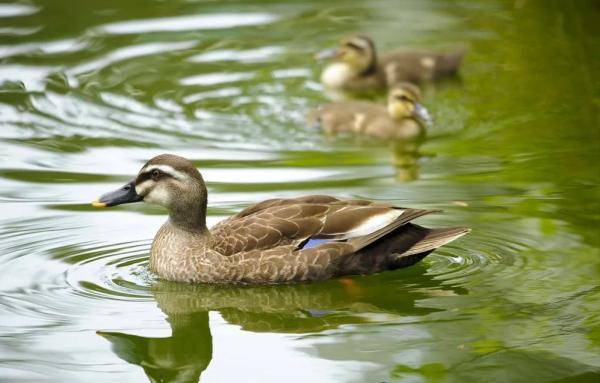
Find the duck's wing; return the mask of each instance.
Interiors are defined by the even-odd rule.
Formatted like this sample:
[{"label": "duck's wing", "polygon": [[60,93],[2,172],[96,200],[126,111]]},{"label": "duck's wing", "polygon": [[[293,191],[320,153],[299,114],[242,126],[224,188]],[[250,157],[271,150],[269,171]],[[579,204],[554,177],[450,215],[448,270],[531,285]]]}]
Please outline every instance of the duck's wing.
[{"label": "duck's wing", "polygon": [[216,227],[220,225],[226,224],[231,221],[263,211],[271,207],[291,205],[305,203],[327,204],[328,203],[341,202],[337,198],[325,195],[311,195],[295,198],[283,198],[269,199],[249,206],[236,214],[225,220],[220,222]]},{"label": "duck's wing", "polygon": [[415,218],[431,212],[430,210],[406,209],[364,200],[341,200],[326,196],[309,196],[295,199],[272,199],[249,207],[243,211],[211,228],[212,245],[213,249],[226,256],[258,250],[265,251],[286,247],[297,250],[341,245],[346,250],[350,248],[359,249],[365,246]]},{"label": "duck's wing", "polygon": [[454,52],[445,53],[422,51],[393,51],[385,54],[380,57],[380,64],[381,70],[385,73],[388,86],[407,81],[416,83],[422,81],[433,80],[456,73],[461,64],[466,51],[465,48]]}]

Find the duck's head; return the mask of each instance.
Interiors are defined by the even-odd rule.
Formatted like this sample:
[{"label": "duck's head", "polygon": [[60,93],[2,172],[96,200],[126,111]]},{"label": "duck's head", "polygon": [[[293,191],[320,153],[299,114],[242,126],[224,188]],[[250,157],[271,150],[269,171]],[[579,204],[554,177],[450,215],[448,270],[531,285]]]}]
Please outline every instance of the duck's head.
[{"label": "duck's head", "polygon": [[370,38],[362,35],[353,35],[341,39],[338,49],[332,49],[319,52],[316,56],[317,59],[333,59],[344,63],[353,69],[356,73],[367,73],[374,69],[376,65],[376,52],[374,43]]},{"label": "duck's head", "polygon": [[420,103],[421,95],[419,88],[413,84],[407,83],[403,83],[395,86],[388,92],[388,112],[393,119],[414,118],[427,125],[431,123],[431,118],[426,108]]},{"label": "duck's head", "polygon": [[151,159],[142,167],[135,179],[116,190],[105,194],[91,204],[95,207],[109,207],[117,205],[142,201],[162,206],[168,209],[171,218],[184,221],[195,220],[199,215],[198,209],[205,210],[207,193],[204,182],[199,172],[191,161],[179,156],[168,154],[162,154]]}]

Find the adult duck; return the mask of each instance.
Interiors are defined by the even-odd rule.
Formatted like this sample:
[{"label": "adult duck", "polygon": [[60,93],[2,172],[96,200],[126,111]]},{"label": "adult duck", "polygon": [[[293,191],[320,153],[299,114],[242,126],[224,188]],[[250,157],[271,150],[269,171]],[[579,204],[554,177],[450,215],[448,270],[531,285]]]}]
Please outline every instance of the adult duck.
[{"label": "adult duck", "polygon": [[206,225],[207,189],[200,173],[189,160],[175,155],[165,154],[153,158],[143,166],[134,180],[115,191],[105,194],[91,204],[97,208],[142,201],[160,205],[168,210],[169,218],[155,236],[150,253],[150,267],[158,276],[172,281],[206,283],[277,283],[315,281],[350,274],[365,274],[412,265],[437,248],[467,233],[467,228],[429,229],[410,223],[417,218],[435,211],[405,208],[363,200],[342,200],[329,196],[317,195],[286,199],[271,199],[252,205],[219,223],[209,230]]},{"label": "adult duck", "polygon": [[397,85],[391,89],[388,95],[387,106],[372,102],[362,101],[341,101],[328,104],[313,110],[308,116],[308,126],[321,128],[325,132],[329,134],[335,134],[343,132],[351,132],[383,139],[404,140],[412,140],[424,135],[426,126],[430,123],[431,118],[426,108],[420,103],[421,95],[419,88],[412,84],[405,83]]},{"label": "adult duck", "polygon": [[408,82],[417,83],[425,81],[436,80],[456,74],[461,64],[465,53],[465,49],[461,49],[454,52],[445,53],[428,51],[420,51],[398,50],[383,54],[378,56],[374,43],[368,36],[355,35],[341,39],[338,49],[322,51],[315,56],[319,59],[333,59],[332,63],[325,68],[321,75],[321,82],[327,87],[332,89],[357,92],[384,89],[401,82]]}]

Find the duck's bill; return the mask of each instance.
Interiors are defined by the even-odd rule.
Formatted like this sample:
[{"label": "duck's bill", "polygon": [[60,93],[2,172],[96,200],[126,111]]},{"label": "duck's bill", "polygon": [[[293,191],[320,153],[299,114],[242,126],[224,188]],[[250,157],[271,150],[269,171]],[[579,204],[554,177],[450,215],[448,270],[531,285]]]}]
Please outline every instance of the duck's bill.
[{"label": "duck's bill", "polygon": [[427,125],[433,124],[432,123],[432,118],[428,110],[423,105],[419,103],[415,103],[414,113],[414,117],[420,120]]},{"label": "duck's bill", "polygon": [[325,60],[335,58],[339,56],[339,51],[336,49],[326,49],[315,54],[314,56],[316,60]]},{"label": "duck's bill", "polygon": [[135,181],[133,181],[116,190],[105,194],[96,200],[92,202],[92,206],[99,208],[108,207],[129,203],[139,202],[143,200],[142,196],[138,195],[135,189]]}]

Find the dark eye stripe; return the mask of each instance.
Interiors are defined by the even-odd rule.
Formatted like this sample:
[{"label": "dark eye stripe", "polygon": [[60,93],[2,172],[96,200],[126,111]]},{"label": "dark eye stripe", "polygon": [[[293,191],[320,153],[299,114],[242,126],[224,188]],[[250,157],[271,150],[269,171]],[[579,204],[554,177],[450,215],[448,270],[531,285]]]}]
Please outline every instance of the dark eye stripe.
[{"label": "dark eye stripe", "polygon": [[358,45],[351,42],[348,42],[346,45],[357,50],[364,51],[364,48]]},{"label": "dark eye stripe", "polygon": [[[152,172],[153,174],[154,170],[150,170],[152,171],[149,171],[139,174],[136,179],[136,184],[139,184],[145,181],[153,178]],[[161,177],[166,176],[172,176],[169,174],[164,172],[160,172],[160,175]]]},{"label": "dark eye stripe", "polygon": [[151,179],[152,177],[151,172],[145,172],[140,174],[139,174],[136,179],[136,184],[140,184],[147,180]]}]

